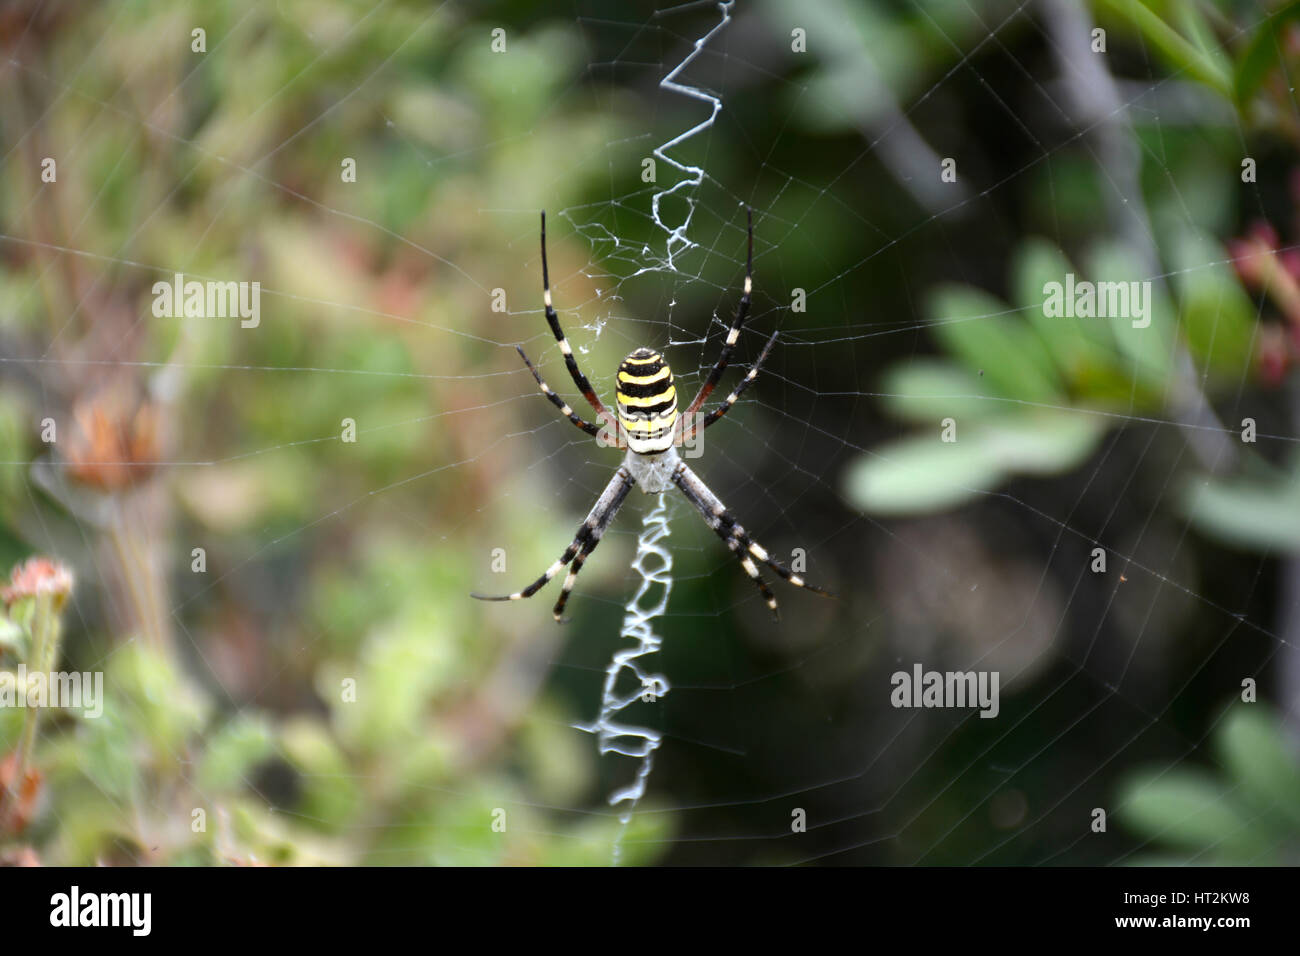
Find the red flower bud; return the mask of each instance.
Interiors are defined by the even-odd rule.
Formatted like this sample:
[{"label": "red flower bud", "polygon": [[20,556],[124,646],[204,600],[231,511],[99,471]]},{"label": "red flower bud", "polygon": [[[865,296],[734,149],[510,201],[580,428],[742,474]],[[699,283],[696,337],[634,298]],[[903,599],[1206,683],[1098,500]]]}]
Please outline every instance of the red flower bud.
[{"label": "red flower bud", "polygon": [[21,599],[45,594],[54,595],[57,604],[61,604],[72,590],[73,578],[71,571],[64,565],[48,558],[34,557],[13,568],[9,587],[0,588],[0,597],[7,606]]}]

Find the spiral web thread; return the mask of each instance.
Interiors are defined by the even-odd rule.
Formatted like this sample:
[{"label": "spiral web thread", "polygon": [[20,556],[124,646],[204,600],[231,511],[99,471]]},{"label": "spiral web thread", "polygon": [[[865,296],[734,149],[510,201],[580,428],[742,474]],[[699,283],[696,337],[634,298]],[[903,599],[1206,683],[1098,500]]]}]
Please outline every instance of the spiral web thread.
[{"label": "spiral web thread", "polygon": [[[666,501],[663,494],[658,494],[656,506],[642,518],[643,528],[637,540],[637,552],[630,566],[641,578],[638,589],[626,605],[620,638],[637,642],[616,651],[606,669],[599,716],[593,723],[575,725],[577,729],[597,734],[600,755],[615,754],[639,761],[631,783],[612,792],[607,799],[611,806],[620,807],[620,827],[612,851],[612,863],[617,866],[621,859],[622,840],[637,805],[644,795],[653,764],[654,755],[662,741],[662,732],[620,722],[619,715],[636,701],[655,702],[670,690],[666,676],[646,671],[641,659],[658,651],[663,639],[655,633],[653,623],[666,609],[672,585],[672,554],[661,542],[670,534]],[[619,692],[618,684],[625,671],[634,679],[630,690]]]}]

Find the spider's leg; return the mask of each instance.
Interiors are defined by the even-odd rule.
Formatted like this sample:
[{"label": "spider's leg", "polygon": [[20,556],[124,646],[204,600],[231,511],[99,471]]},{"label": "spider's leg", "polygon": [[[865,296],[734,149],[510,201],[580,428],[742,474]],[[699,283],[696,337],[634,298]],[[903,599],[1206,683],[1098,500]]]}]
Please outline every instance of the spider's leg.
[{"label": "spider's leg", "polygon": [[[574,413],[573,409],[556,394],[542,378],[521,347],[515,346],[518,352],[535,379],[542,392],[548,400],[560,410],[573,424],[594,437],[600,437],[602,432],[600,427],[587,422]],[[616,437],[608,442],[615,447],[621,447]]]},{"label": "spider's leg", "polygon": [[[624,467],[620,466],[614,480],[608,485],[592,514],[600,512],[587,542],[576,555],[562,585],[562,590],[553,609],[553,617],[557,623],[563,622],[563,612],[584,563],[595,549],[635,483],[631,475]],[[591,525],[593,516],[589,516],[586,524]],[[620,482],[616,488],[615,481]]]},{"label": "spider's leg", "polygon": [[685,416],[688,420],[696,413],[717,385],[727,366],[750,308],[752,287],[753,236],[752,210],[747,208],[748,234],[748,246],[746,272],[742,296],[718,359],[699,391],[686,411]]},{"label": "spider's leg", "polygon": [[562,585],[561,592],[553,609],[553,616],[557,623],[563,622],[563,612],[580,571],[587,557],[591,554],[599,540],[599,535],[596,535],[587,547],[580,551],[574,558],[570,569]]},{"label": "spider's leg", "polygon": [[743,568],[759,588],[773,614],[780,618],[776,599],[762,578],[753,560],[756,559],[769,567],[780,577],[793,585],[827,597],[833,596],[830,592],[806,582],[802,577],[774,558],[747,534],[735,517],[706,485],[685,463],[681,463],[673,474],[673,480],[691,503],[695,505],[708,524],[740,560]]},{"label": "spider's leg", "polygon": [[775,619],[780,620],[778,602],[750,557],[740,551],[741,545],[733,532],[738,527],[734,518],[722,503],[685,464],[681,462],[671,478],[690,502],[695,506],[711,529],[720,537],[740,560],[743,568],[758,588]]},{"label": "spider's leg", "polygon": [[773,332],[760,354],[742,380],[720,405],[703,417],[698,424],[691,425],[688,430],[684,427],[680,430],[679,444],[684,444],[692,440],[696,434],[720,419],[729,411],[741,395],[756,378],[777,337],[778,332]]},{"label": "spider's leg", "polygon": [[573,560],[574,565],[566,579],[556,615],[557,621],[582,562],[594,549],[633,486],[635,481],[625,467],[620,466],[579,529],[571,543],[557,560],[534,582],[521,590],[507,595],[494,596],[472,593],[471,596],[481,600],[497,601],[516,600],[530,597],[543,587]]},{"label": "spider's leg", "polygon": [[833,598],[835,593],[809,583],[787,566],[773,557],[738,525],[733,525],[733,534],[744,550],[764,564],[785,581],[797,587],[825,597]]},{"label": "spider's leg", "polygon": [[621,436],[617,420],[600,401],[584,373],[580,370],[572,349],[560,324],[558,316],[553,306],[549,282],[549,273],[546,244],[545,211],[541,212],[541,248],[545,309],[546,319],[564,357],[567,368],[576,386],[597,413],[597,420],[607,425],[616,436]]}]

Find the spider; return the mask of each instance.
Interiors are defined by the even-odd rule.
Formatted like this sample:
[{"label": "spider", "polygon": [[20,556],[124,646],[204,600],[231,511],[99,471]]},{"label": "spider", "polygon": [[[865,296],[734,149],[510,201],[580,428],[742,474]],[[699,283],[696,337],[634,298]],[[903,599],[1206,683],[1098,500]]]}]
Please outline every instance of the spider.
[{"label": "spider", "polygon": [[721,501],[679,456],[676,448],[693,440],[698,433],[722,418],[757,376],[777,337],[774,331],[746,375],[722,403],[697,421],[696,414],[722,378],[748,314],[752,289],[753,232],[752,211],[747,209],[748,250],[743,292],[718,359],[683,416],[679,414],[672,371],[660,353],[648,348],[638,348],[625,358],[617,371],[617,417],[609,413],[578,365],[552,304],[546,250],[545,211],[541,216],[541,240],[543,295],[546,318],[573,380],[608,431],[583,419],[547,384],[521,347],[515,347],[545,396],[574,425],[608,445],[628,451],[624,460],[561,556],[535,582],[512,594],[496,596],[472,594],[476,599],[494,601],[516,600],[531,597],[572,562],[552,614],[559,623],[578,574],[635,484],[646,494],[661,493],[675,484],[713,530],[729,547],[760,591],[774,617],[779,620],[778,602],[757,568],[756,559],[791,584],[830,598],[830,592],[807,583],[752,539]]}]

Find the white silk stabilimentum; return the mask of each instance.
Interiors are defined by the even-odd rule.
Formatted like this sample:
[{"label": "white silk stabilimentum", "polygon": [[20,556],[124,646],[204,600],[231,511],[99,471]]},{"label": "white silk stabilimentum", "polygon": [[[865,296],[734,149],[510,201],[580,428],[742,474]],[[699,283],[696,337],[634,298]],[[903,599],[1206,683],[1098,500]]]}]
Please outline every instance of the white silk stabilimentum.
[{"label": "white silk stabilimentum", "polygon": [[653,154],[686,176],[666,190],[657,191],[652,197],[651,206],[652,220],[669,235],[666,242],[667,270],[676,271],[674,257],[679,252],[692,248],[697,244],[687,238],[686,233],[694,214],[696,203],[694,196],[686,195],[687,212],[682,222],[673,228],[666,225],[660,215],[660,204],[663,197],[675,194],[680,190],[700,187],[704,180],[705,172],[701,167],[682,163],[670,156],[667,151],[711,127],[723,106],[720,98],[704,90],[677,82],[679,76],[700,54],[706,44],[730,22],[730,11],[734,0],[717,3],[721,19],[704,37],[696,40],[690,53],[659,82],[661,88],[708,103],[711,107],[711,114],[693,127],[654,149]]},{"label": "white silk stabilimentum", "polygon": [[[644,796],[655,753],[663,739],[659,731],[620,722],[618,718],[625,709],[640,700],[650,701],[662,698],[671,688],[665,675],[647,672],[640,660],[659,650],[663,639],[654,632],[653,623],[666,609],[672,584],[672,554],[659,543],[670,534],[665,498],[661,493],[653,510],[644,516],[632,567],[642,578],[637,590],[626,606],[619,638],[634,640],[636,645],[619,648],[606,669],[599,717],[592,723],[575,725],[577,729],[597,734],[600,755],[615,754],[638,761],[632,782],[610,794],[608,800],[611,806],[620,807],[620,828],[612,850],[612,863],[620,863],[622,838],[640,799]],[[626,670],[634,680],[634,687],[620,694],[616,686]]]}]

